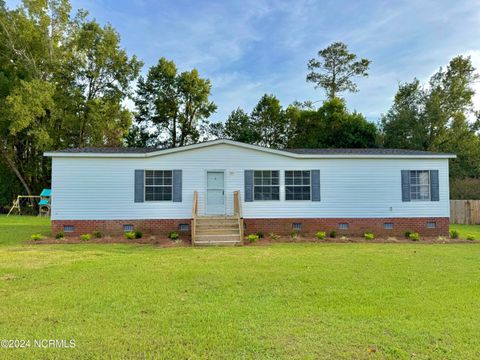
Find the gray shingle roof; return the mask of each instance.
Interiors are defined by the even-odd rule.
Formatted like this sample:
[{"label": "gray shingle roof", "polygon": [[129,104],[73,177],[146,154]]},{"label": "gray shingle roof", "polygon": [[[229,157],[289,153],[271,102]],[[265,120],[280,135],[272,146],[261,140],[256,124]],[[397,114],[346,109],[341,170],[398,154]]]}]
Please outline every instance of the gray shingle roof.
[{"label": "gray shingle roof", "polygon": [[162,149],[150,148],[143,148],[123,147],[125,148],[119,147],[87,147],[83,148],[69,148],[52,152],[57,153],[93,153],[116,154],[147,153],[155,151]]},{"label": "gray shingle roof", "polygon": [[[393,149],[371,148],[366,149],[326,148],[297,148],[293,149],[288,149],[278,150],[280,151],[302,155],[327,155],[342,155],[346,156],[350,155],[381,156],[445,156],[450,156],[454,154],[432,152],[428,151],[401,149]],[[87,147],[83,148],[71,148],[50,152],[48,153],[71,154],[104,154],[108,156],[108,154],[146,154],[166,150],[171,150],[173,149],[149,148],[115,147]],[[234,141],[222,139],[206,141],[196,145],[200,145],[210,143],[219,143],[226,142],[241,145],[243,144]],[[260,149],[265,147],[259,146],[255,146]]]},{"label": "gray shingle roof", "polygon": [[425,151],[418,150],[398,149],[370,148],[349,149],[343,148],[299,148],[297,149],[285,149],[285,151],[300,154],[325,155],[450,155],[450,154]]}]

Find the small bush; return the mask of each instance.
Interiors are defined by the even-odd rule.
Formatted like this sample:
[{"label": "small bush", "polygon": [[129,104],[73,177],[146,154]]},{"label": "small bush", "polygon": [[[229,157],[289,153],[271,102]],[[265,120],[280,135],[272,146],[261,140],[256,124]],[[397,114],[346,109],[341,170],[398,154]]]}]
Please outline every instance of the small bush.
[{"label": "small bush", "polygon": [[31,237],[32,240],[37,241],[42,240],[44,238],[43,235],[39,234],[32,234]]},{"label": "small bush", "polygon": [[406,238],[410,238],[410,234],[413,232],[408,230],[406,232],[405,230],[405,234],[404,232]]},{"label": "small bush", "polygon": [[364,236],[363,234],[365,240],[372,240],[376,237],[375,236],[374,234],[370,232],[366,232],[365,234],[364,232]]},{"label": "small bush", "polygon": [[300,233],[297,231],[295,230],[291,232],[290,235],[292,239],[297,239],[299,237]]},{"label": "small bush", "polygon": [[134,231],[135,235],[135,239],[139,239],[143,237],[143,232],[139,230],[136,230]]},{"label": "small bush", "polygon": [[330,231],[329,236],[331,238],[336,238],[337,232],[335,230],[331,230],[333,231]]},{"label": "small bush", "polygon": [[274,233],[270,233],[269,235],[272,240],[275,241],[279,240],[280,239],[280,235]]},{"label": "small bush", "polygon": [[326,232],[320,231],[318,231],[315,235],[318,240],[324,240],[326,237]]},{"label": "small bush", "polygon": [[416,232],[413,232],[409,234],[409,239],[413,241],[419,241],[420,239],[420,234]]},{"label": "small bush", "polygon": [[91,235],[89,234],[82,234],[81,236],[81,240],[84,241],[89,241],[91,237]]},{"label": "small bush", "polygon": [[180,236],[178,232],[174,231],[173,231],[168,234],[168,238],[175,241],[176,240],[178,240]]},{"label": "small bush", "polygon": [[257,232],[256,234],[258,235],[260,239],[264,237],[264,236],[263,232]]},{"label": "small bush", "polygon": [[125,238],[131,240],[135,239],[135,232],[133,231],[128,231],[130,232],[125,232],[124,234]]},{"label": "small bush", "polygon": [[251,243],[253,243],[259,240],[259,238],[258,234],[249,234],[247,237],[248,241]]},{"label": "small bush", "polygon": [[459,237],[459,232],[456,230],[450,230],[450,238],[454,239],[458,239]]},{"label": "small bush", "polygon": [[474,235],[467,235],[466,239],[470,241],[475,241],[476,239]]},{"label": "small bush", "polygon": [[63,239],[65,236],[63,232],[58,232],[55,236],[56,239]]},{"label": "small bush", "polygon": [[349,238],[346,236],[342,236],[340,239],[340,240],[345,241],[349,241]]},{"label": "small bush", "polygon": [[95,231],[92,232],[92,233],[95,238],[101,238],[103,237],[103,233],[97,230]]}]

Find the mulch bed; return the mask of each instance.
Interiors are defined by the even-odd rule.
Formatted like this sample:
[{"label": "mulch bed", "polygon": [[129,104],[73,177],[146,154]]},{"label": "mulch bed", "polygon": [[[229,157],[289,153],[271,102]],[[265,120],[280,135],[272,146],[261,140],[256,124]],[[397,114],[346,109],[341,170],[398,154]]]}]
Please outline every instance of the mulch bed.
[{"label": "mulch bed", "polygon": [[60,239],[56,239],[52,237],[47,237],[41,240],[30,240],[25,243],[30,244],[86,244],[90,243],[97,244],[122,244],[126,243],[131,244],[143,244],[156,245],[162,247],[181,247],[190,246],[190,241],[188,238],[187,240],[173,241],[164,236],[154,236],[146,235],[139,239],[127,239],[123,236],[105,236],[101,238],[96,238],[92,237],[89,241],[83,241],[80,237],[74,236],[70,236]]},{"label": "mulch bed", "polygon": [[[460,239],[453,239],[446,237],[423,237],[418,241],[413,241],[404,237],[376,238],[372,240],[366,240],[362,237],[346,237],[326,238],[323,240],[319,240],[314,237],[302,236],[295,238],[288,236],[282,236],[274,240],[269,237],[264,237],[253,243],[249,243],[246,239],[243,245],[254,246],[266,246],[277,243],[423,243],[432,244],[461,243],[478,243],[478,241],[472,241]],[[92,238],[86,242],[79,237],[70,236],[62,239],[56,239],[52,237],[47,237],[41,240],[29,240],[25,242],[28,244],[85,244],[89,243],[98,244],[141,244],[156,245],[162,247],[184,247],[191,246],[190,239],[182,239],[179,241],[173,241],[164,236],[145,235],[143,238],[130,240],[122,236],[107,236],[100,238]]]},{"label": "mulch bed", "polygon": [[245,245],[254,246],[270,245],[276,243],[423,243],[432,244],[461,243],[478,243],[478,241],[472,241],[461,239],[452,239],[448,237],[422,237],[418,242],[404,237],[400,237],[376,238],[372,240],[366,240],[362,237],[340,237],[332,238],[328,237],[322,240],[320,240],[314,237],[301,237],[293,238],[289,236],[282,236],[275,240],[274,240],[269,237],[265,237],[258,240],[258,242],[250,243],[245,239]]}]

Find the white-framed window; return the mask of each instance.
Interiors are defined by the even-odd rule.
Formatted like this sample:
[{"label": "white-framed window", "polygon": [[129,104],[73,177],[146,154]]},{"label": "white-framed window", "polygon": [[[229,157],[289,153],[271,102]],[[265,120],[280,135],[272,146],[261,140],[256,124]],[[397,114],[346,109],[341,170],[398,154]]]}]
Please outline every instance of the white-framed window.
[{"label": "white-framed window", "polygon": [[392,223],[384,223],[384,229],[389,230],[393,230],[394,226],[394,224]]},{"label": "white-framed window", "polygon": [[431,229],[435,229],[437,227],[436,222],[427,222],[426,225],[427,228]]},{"label": "white-framed window", "polygon": [[411,201],[429,201],[431,197],[430,190],[430,172],[427,170],[410,170],[410,197]]},{"label": "white-framed window", "polygon": [[253,174],[254,186],[254,201],[271,200],[280,200],[279,172],[278,170],[254,170]]},{"label": "white-framed window", "polygon": [[311,175],[309,170],[289,170],[285,172],[285,200],[311,200]]},{"label": "white-framed window", "polygon": [[339,229],[344,230],[350,229],[349,228],[349,224],[347,223],[339,223]]},{"label": "white-framed window", "polygon": [[145,201],[172,201],[173,187],[173,179],[172,170],[145,170]]}]

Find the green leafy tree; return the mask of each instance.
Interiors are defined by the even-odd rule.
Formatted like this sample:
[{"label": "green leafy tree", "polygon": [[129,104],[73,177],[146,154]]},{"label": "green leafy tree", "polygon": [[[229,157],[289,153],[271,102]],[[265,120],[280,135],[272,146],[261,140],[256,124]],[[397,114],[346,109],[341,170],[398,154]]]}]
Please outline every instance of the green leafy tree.
[{"label": "green leafy tree", "polygon": [[308,70],[310,71],[307,76],[307,81],[315,83],[315,88],[323,88],[330,100],[337,97],[339,93],[346,91],[353,92],[358,92],[358,87],[352,79],[359,76],[368,77],[368,69],[370,64],[370,60],[364,58],[357,60],[357,55],[350,52],[346,44],[339,42],[335,42],[326,48],[318,51],[318,58],[312,58],[308,63]]},{"label": "green leafy tree", "polygon": [[146,78],[140,77],[135,100],[138,111],[136,118],[137,124],[152,125],[157,129],[157,145],[168,147],[181,146],[197,142],[201,134],[201,126],[216,109],[216,105],[209,100],[211,85],[209,80],[200,78],[197,70],[186,71],[179,74],[174,62],[161,58],[158,63],[150,68]]},{"label": "green leafy tree", "polygon": [[37,193],[42,187],[47,186],[50,173],[50,161],[42,156],[44,151],[73,146],[120,145],[131,123],[131,114],[121,105],[127,96],[130,83],[138,74],[141,64],[135,57],[129,58],[119,45],[119,36],[110,26],[100,27],[96,22],[88,20],[85,11],[80,11],[72,18],[70,3],[66,0],[25,0],[18,8],[9,10],[0,2],[0,92],[0,161],[17,179],[27,194]]},{"label": "green leafy tree", "polygon": [[244,111],[239,108],[231,112],[225,124],[224,131],[224,135],[228,138],[237,141],[253,144],[259,143],[260,139],[260,135],[254,125],[252,120],[248,114]]},{"label": "green leafy tree", "polygon": [[295,106],[290,106],[286,112],[288,118],[291,123],[291,129],[288,143],[288,147],[297,148],[368,148],[377,146],[377,136],[378,131],[374,123],[369,122],[360,114],[355,112],[351,113],[347,111],[344,101],[337,98],[325,102],[318,110],[307,110],[301,109]]},{"label": "green leafy tree", "polygon": [[278,99],[273,95],[264,94],[253,110],[250,116],[252,127],[257,138],[256,143],[263,146],[275,148],[283,148],[287,141],[288,121]]},{"label": "green leafy tree", "polygon": [[418,80],[405,84],[400,85],[392,106],[381,120],[382,135],[385,147],[405,148],[444,152],[452,152],[457,154],[457,159],[451,161],[451,176],[456,177],[480,177],[480,139],[477,133],[480,124],[478,114],[473,107],[473,99],[474,91],[472,85],[479,78],[468,57],[458,56],[451,60],[446,69],[441,69],[431,77],[428,86],[422,86]]}]

